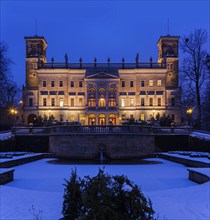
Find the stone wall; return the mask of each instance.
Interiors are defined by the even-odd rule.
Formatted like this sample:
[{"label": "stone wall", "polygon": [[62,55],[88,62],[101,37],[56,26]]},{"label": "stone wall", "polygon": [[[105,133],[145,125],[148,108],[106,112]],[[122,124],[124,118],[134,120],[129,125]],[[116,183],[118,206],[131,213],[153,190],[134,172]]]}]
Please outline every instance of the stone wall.
[{"label": "stone wall", "polygon": [[144,157],[150,154],[155,152],[155,137],[152,135],[127,134],[73,134],[73,135],[70,134],[66,135],[53,135],[49,137],[49,152],[57,154],[55,155],[62,158],[81,159],[99,159],[101,150],[106,158],[113,159],[123,159]]}]

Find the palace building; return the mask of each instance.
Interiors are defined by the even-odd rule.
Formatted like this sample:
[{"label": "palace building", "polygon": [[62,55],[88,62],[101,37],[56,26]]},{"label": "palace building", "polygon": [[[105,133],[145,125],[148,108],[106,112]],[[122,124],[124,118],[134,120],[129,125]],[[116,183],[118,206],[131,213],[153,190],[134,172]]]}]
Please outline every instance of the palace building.
[{"label": "palace building", "polygon": [[88,125],[94,124],[98,125],[115,124],[122,124],[126,119],[130,119],[146,121],[164,115],[170,115],[177,124],[181,121],[180,97],[180,93],[178,85],[178,46],[179,36],[161,36],[158,41],[158,61],[154,63],[152,59],[147,63],[140,63],[138,53],[134,63],[126,63],[123,57],[122,63],[111,63],[109,57],[106,63],[98,63],[95,57],[93,63],[83,63],[81,58],[78,63],[69,63],[67,54],[65,55],[63,63],[56,63],[53,58],[47,63],[46,55],[47,43],[44,37],[37,36],[31,37],[25,37],[26,45],[26,84],[23,90],[23,117],[26,124],[36,121],[38,116],[47,117],[53,116],[57,121],[80,122],[81,124]]}]

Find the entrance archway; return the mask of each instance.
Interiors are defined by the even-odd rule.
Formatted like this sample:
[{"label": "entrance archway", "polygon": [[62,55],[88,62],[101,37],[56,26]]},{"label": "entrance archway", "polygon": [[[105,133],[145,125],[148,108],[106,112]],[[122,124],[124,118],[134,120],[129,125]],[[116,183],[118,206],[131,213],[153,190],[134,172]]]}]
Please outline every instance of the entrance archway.
[{"label": "entrance archway", "polygon": [[114,114],[110,114],[109,117],[109,123],[112,123],[112,125],[116,125],[116,115]]},{"label": "entrance archway", "polygon": [[104,114],[100,114],[99,117],[99,125],[105,125],[106,123],[106,116]]},{"label": "entrance archway", "polygon": [[28,121],[28,125],[29,123],[33,123],[33,124],[37,122],[37,116],[35,114],[31,114],[28,116],[27,123]]},{"label": "entrance archway", "polygon": [[91,125],[95,125],[96,123],[96,116],[94,114],[90,114],[88,118],[88,124]]}]

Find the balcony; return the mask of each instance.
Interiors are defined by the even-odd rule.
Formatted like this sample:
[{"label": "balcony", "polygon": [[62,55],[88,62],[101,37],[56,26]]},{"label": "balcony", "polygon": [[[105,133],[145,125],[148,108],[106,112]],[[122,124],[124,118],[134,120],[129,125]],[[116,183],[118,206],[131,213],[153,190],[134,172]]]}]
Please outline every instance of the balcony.
[{"label": "balcony", "polygon": [[117,106],[113,107],[114,106],[109,106],[103,107],[105,106],[101,107],[103,106],[93,106],[95,107],[91,106],[87,106],[86,109],[88,111],[117,111],[118,109],[118,107]]}]

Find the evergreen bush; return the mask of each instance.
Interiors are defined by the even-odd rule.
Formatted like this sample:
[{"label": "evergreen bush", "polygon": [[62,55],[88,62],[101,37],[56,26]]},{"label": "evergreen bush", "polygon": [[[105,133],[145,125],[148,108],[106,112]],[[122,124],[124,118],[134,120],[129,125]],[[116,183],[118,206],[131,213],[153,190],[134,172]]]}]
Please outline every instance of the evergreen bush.
[{"label": "evergreen bush", "polygon": [[83,180],[77,176],[76,170],[72,171],[69,182],[66,180],[62,213],[63,215],[62,220],[152,220],[154,215],[154,210],[153,210],[151,201],[146,199],[138,186],[133,183],[124,175],[120,176],[112,176],[104,172],[104,169],[100,169],[97,175],[93,177],[86,176]]}]

